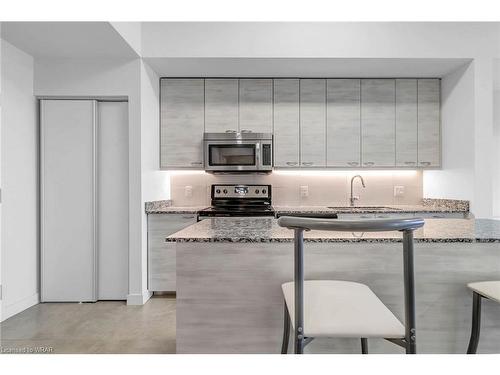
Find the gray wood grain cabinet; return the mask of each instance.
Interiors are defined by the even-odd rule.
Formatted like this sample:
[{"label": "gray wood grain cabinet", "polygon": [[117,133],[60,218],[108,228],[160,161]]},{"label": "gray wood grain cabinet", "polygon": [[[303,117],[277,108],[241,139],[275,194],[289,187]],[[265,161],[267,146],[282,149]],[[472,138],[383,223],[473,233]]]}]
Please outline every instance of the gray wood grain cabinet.
[{"label": "gray wood grain cabinet", "polygon": [[327,82],[327,166],[340,167],[359,167],[361,162],[361,89],[359,79],[329,79]]},{"label": "gray wood grain cabinet", "polygon": [[234,132],[238,131],[239,111],[239,79],[205,79],[205,132]]},{"label": "gray wood grain cabinet", "polygon": [[160,106],[161,110],[160,127],[160,167],[165,168],[203,168],[203,154],[202,149],[204,126],[204,79],[185,79],[169,78],[161,80],[161,101]]},{"label": "gray wood grain cabinet", "polygon": [[440,79],[418,79],[418,167],[435,167],[440,166],[441,161],[440,138]]},{"label": "gray wood grain cabinet", "polygon": [[407,167],[417,167],[418,130],[417,99],[417,79],[396,79],[396,166]]},{"label": "gray wood grain cabinet", "polygon": [[395,166],[395,79],[363,79],[361,82],[361,121],[362,163],[363,167],[391,167]]},{"label": "gray wood grain cabinet", "polygon": [[243,132],[252,131],[250,132],[268,133],[272,133],[273,123],[273,79],[239,79],[239,131]]},{"label": "gray wood grain cabinet", "polygon": [[302,167],[322,167],[326,166],[326,79],[300,79],[300,159]]},{"label": "gray wood grain cabinet", "polygon": [[299,79],[274,79],[274,167],[299,167],[300,158],[299,151],[300,134],[299,111]]},{"label": "gray wood grain cabinet", "polygon": [[147,220],[148,230],[148,289],[152,292],[159,292],[161,291],[172,292],[176,291],[176,254],[175,243],[168,243],[164,241],[166,237],[196,222],[196,218],[194,214],[149,214]]}]

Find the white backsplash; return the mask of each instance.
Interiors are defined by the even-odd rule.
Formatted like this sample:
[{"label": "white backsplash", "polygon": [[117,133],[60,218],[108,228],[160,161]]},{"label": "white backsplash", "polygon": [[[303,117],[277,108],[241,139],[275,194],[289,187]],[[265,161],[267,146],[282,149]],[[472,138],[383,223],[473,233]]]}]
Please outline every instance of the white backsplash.
[{"label": "white backsplash", "polygon": [[[363,189],[359,180],[354,182],[354,195],[361,196],[356,205],[420,204],[423,196],[422,171],[402,171],[276,171],[268,175],[215,175],[203,172],[173,171],[170,176],[171,192],[171,198],[174,206],[210,206],[210,189],[212,184],[231,184],[235,183],[250,184],[272,184],[272,200],[274,206],[309,206],[348,205],[350,190],[350,178],[356,174],[360,174],[365,180],[366,188]],[[394,197],[394,186],[404,186],[404,193],[403,197]],[[307,186],[308,197],[301,197],[301,187]]]}]

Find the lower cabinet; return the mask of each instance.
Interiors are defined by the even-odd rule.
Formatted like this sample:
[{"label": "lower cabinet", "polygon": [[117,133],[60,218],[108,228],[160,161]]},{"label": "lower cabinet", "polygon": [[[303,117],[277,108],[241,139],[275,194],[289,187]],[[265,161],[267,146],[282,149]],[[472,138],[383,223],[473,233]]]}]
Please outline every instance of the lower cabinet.
[{"label": "lower cabinet", "polygon": [[148,214],[148,290],[152,292],[176,292],[176,256],[175,243],[168,243],[164,241],[166,237],[196,222],[196,214]]}]

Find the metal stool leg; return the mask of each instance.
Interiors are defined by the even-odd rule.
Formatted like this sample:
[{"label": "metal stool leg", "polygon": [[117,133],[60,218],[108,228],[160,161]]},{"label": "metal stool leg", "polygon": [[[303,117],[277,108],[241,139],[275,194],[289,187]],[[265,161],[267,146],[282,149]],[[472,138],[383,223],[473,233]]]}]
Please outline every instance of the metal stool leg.
[{"label": "metal stool leg", "polygon": [[470,340],[468,345],[467,354],[476,354],[480,335],[481,315],[481,295],[473,291],[473,299],[472,320],[472,324]]},{"label": "metal stool leg", "polygon": [[367,338],[361,338],[361,348],[362,354],[368,354],[368,343]]},{"label": "metal stool leg", "polygon": [[284,319],[283,336],[281,354],[287,354],[288,350],[290,331],[290,327],[291,321],[290,323],[290,318],[287,307],[285,302],[284,307]]},{"label": "metal stool leg", "polygon": [[403,251],[404,273],[404,287],[405,309],[405,338],[406,354],[416,354],[416,329],[415,294],[414,269],[414,257],[413,234],[413,230],[405,230],[403,233]]}]

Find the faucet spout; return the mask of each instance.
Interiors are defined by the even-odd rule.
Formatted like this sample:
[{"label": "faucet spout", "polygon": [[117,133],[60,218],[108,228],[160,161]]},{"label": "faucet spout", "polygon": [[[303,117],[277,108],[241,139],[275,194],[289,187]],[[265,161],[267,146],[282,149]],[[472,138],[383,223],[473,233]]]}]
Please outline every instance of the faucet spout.
[{"label": "faucet spout", "polygon": [[359,200],[359,196],[354,196],[353,193],[353,187],[354,181],[357,177],[358,178],[361,180],[362,187],[365,188],[366,186],[363,177],[360,175],[356,175],[351,178],[350,189],[350,206],[354,206],[355,201],[358,200]]}]

